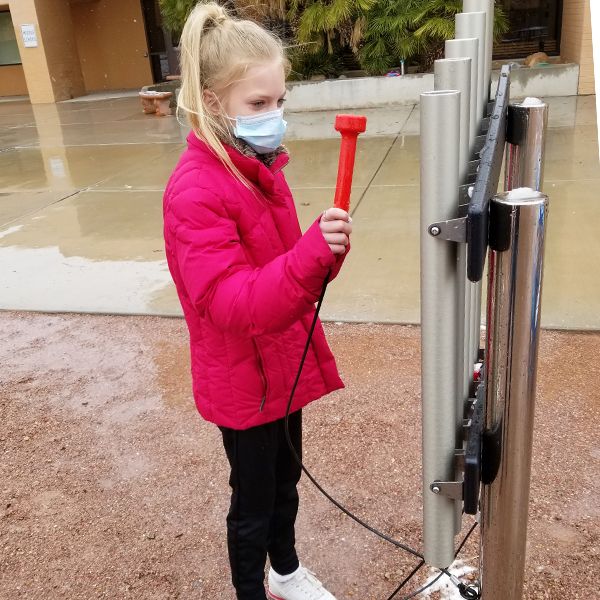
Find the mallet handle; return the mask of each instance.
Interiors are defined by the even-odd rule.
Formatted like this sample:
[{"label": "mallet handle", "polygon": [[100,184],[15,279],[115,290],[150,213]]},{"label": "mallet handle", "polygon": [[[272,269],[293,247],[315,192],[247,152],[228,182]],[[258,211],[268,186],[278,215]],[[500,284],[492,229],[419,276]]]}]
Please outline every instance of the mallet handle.
[{"label": "mallet handle", "polygon": [[334,206],[342,209],[348,212],[349,208],[357,141],[358,135],[366,130],[366,117],[362,116],[348,115],[337,115],[336,120],[335,127],[342,135],[338,168],[337,182],[334,200]]}]

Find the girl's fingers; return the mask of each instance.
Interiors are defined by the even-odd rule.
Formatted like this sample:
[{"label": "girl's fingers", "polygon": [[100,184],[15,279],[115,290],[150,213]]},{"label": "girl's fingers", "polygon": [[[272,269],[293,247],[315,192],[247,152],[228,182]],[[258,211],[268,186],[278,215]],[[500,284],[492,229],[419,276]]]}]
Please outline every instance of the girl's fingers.
[{"label": "girl's fingers", "polygon": [[328,209],[324,212],[322,216],[322,220],[327,221],[331,221],[340,220],[348,222],[351,222],[351,218],[347,212],[340,208],[334,207]]},{"label": "girl's fingers", "polygon": [[325,239],[328,244],[333,245],[340,245],[347,246],[349,242],[347,234],[342,233],[328,233],[324,235]]},{"label": "girl's fingers", "polygon": [[322,220],[320,224],[321,230],[325,233],[336,233],[341,232],[350,235],[352,231],[352,224],[348,222],[341,220],[324,221]]},{"label": "girl's fingers", "polygon": [[333,245],[329,244],[330,248],[333,254],[337,255],[340,254],[344,254],[346,251],[346,247],[342,245]]},{"label": "girl's fingers", "polygon": [[320,220],[320,227],[323,235],[331,250],[334,255],[340,255],[345,253],[349,242],[349,236],[352,231],[351,218],[347,212],[337,207],[326,209]]}]

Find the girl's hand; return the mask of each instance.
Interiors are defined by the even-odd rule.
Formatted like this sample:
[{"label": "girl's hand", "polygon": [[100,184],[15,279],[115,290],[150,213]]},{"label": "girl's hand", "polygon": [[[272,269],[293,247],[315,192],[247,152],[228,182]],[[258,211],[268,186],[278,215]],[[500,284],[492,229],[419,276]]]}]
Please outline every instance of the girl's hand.
[{"label": "girl's hand", "polygon": [[323,214],[320,221],[320,229],[333,254],[344,254],[349,243],[349,236],[352,231],[351,218],[347,212],[339,208],[333,207],[326,210]]}]

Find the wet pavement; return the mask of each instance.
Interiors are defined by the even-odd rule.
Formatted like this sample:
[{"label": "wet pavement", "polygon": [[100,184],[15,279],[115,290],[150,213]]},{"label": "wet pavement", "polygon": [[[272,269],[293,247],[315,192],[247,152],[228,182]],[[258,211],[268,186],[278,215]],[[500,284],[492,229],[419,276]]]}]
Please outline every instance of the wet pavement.
[{"label": "wet pavement", "polygon": [[[24,102],[0,103],[0,308],[33,311],[112,313],[143,316],[53,315],[0,310],[0,391],[0,599],[70,598],[200,599],[231,598],[223,525],[228,502],[227,467],[217,428],[200,420],[192,403],[187,329],[183,320],[148,317],[181,314],[164,258],[161,231],[161,198],[165,182],[183,147],[185,132],[173,119],[142,116],[136,98],[129,97],[34,107]],[[324,326],[346,387],[315,403],[305,410],[304,449],[306,462],[334,496],[389,534],[421,548],[420,398],[420,329],[389,322],[417,322],[419,294],[418,195],[419,114],[415,106],[367,111],[370,131],[360,142],[353,196],[354,247],[340,276],[329,290],[323,313],[333,321],[379,321],[386,324],[328,323]],[[600,513],[595,487],[600,450],[597,446],[600,334],[544,331],[541,336],[525,592],[525,600],[595,597]],[[552,99],[545,186],[552,199],[543,312],[546,327],[600,329],[597,222],[600,212],[594,97]],[[359,528],[333,508],[303,478],[298,531],[300,558],[318,573],[340,600],[386,598],[415,562]],[[289,114],[291,164],[287,170],[303,229],[333,201],[338,145],[331,112]],[[462,552],[462,572],[477,568],[478,531]],[[425,571],[406,592],[413,590],[431,574]]]},{"label": "wet pavement", "polygon": [[[3,312],[0,317],[2,332],[0,386],[0,599],[6,600],[70,599],[203,600],[232,599],[224,531],[229,492],[227,463],[217,427],[202,421],[192,402],[186,324],[180,319],[40,314]],[[331,494],[373,525],[419,550],[421,546],[420,336],[418,327],[374,324],[329,324],[324,325],[346,387],[312,404],[304,412],[304,458],[308,467]],[[600,333],[542,331],[541,337],[524,600],[597,598],[600,510],[596,488],[600,452],[597,433],[599,426]],[[416,560],[365,531],[334,508],[303,477],[297,535],[300,559],[319,575],[339,600],[384,600],[415,565]],[[463,570],[477,568],[478,530],[462,552]],[[403,598],[418,587],[430,573],[426,569],[404,591]],[[473,519],[465,517],[463,534]],[[459,595],[443,593],[442,598],[453,599]]]},{"label": "wet pavement", "polygon": [[[0,309],[131,314],[178,315],[182,313],[165,263],[161,227],[161,198],[165,183],[183,148],[186,131],[174,118],[143,115],[136,96],[35,106],[24,101],[0,102],[0,270],[2,274]],[[417,323],[419,319],[418,209],[419,193],[419,107],[401,106],[394,108],[364,110],[369,119],[369,132],[359,140],[352,204],[354,223],[353,248],[337,281],[329,288],[322,315],[328,320]],[[598,190],[600,183],[594,97],[549,98],[550,113],[544,190],[551,200],[542,320],[547,328],[600,329],[598,302],[600,291],[600,239],[595,233],[600,212]],[[288,144],[292,159],[286,171],[304,229],[333,201],[339,143],[332,125],[335,113],[290,113]]]}]

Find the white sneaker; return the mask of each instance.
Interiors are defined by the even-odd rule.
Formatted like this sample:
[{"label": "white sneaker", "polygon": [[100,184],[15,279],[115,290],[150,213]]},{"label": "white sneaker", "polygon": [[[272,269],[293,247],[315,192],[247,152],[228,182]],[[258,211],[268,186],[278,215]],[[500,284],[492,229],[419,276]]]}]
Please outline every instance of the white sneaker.
[{"label": "white sneaker", "polygon": [[336,600],[334,596],[324,588],[322,584],[311,571],[302,566],[294,573],[293,577],[282,583],[275,580],[273,573],[273,569],[269,569],[267,595],[270,600]]}]

